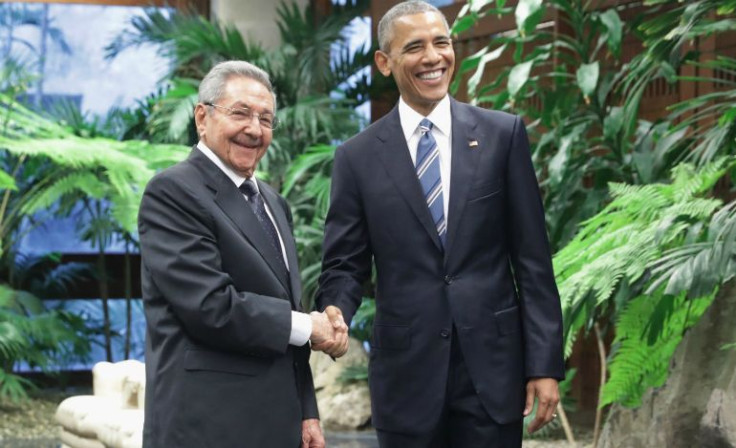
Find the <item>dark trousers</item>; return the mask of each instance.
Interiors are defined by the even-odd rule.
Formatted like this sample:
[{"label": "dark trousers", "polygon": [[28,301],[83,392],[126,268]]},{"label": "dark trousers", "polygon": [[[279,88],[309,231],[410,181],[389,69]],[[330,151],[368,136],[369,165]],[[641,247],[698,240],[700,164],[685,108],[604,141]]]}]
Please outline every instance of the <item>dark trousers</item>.
[{"label": "dark trousers", "polygon": [[379,444],[380,448],[520,448],[522,443],[523,419],[521,415],[518,421],[508,424],[500,424],[491,419],[483,407],[473,385],[464,360],[456,332],[453,327],[451,350],[451,361],[449,370],[446,399],[439,425],[430,433],[408,435],[377,430]]}]

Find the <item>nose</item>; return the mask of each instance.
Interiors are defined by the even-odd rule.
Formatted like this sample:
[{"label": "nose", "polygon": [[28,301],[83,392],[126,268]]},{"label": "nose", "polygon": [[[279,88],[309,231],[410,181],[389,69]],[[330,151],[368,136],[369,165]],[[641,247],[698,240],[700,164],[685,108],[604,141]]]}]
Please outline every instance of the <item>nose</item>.
[{"label": "nose", "polygon": [[424,58],[427,63],[433,65],[440,62],[441,58],[440,53],[435,46],[430,44],[427,47],[424,53]]},{"label": "nose", "polygon": [[250,137],[260,138],[263,134],[259,119],[256,115],[253,115],[250,120],[247,120],[244,127],[243,132],[247,135],[252,136]]}]

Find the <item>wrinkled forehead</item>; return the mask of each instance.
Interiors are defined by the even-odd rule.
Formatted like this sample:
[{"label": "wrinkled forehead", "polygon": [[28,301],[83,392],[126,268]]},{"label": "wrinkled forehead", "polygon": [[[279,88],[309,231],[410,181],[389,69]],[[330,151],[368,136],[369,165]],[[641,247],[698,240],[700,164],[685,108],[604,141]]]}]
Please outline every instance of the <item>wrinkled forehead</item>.
[{"label": "wrinkled forehead", "polygon": [[443,18],[439,13],[431,11],[405,15],[396,18],[391,25],[390,42],[389,40],[390,48],[399,48],[414,40],[427,41],[432,41],[438,38],[449,38],[449,30]]},{"label": "wrinkled forehead", "polygon": [[268,87],[256,79],[242,76],[231,76],[226,80],[220,101],[227,102],[229,106],[242,107],[248,107],[258,111],[262,110],[271,112],[275,112],[276,102],[274,93],[270,91]]}]

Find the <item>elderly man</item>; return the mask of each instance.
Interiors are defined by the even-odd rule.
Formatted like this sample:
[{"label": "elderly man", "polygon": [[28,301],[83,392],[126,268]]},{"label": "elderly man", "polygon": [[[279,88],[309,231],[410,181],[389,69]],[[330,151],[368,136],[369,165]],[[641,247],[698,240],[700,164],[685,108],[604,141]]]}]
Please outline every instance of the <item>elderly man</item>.
[{"label": "elderly man", "polygon": [[401,95],[397,108],[337,149],[334,162],[331,205],[326,222],[323,267],[317,304],[320,308],[339,309],[349,323],[355,313],[375,259],[377,277],[376,310],[371,347],[370,383],[374,423],[382,447],[419,447],[521,447],[523,417],[531,412],[535,397],[538,402],[537,413],[528,430],[534,431],[552,419],[559,399],[558,380],[564,377],[561,308],[552,268],[543,212],[524,125],[520,117],[461,104],[447,94],[456,61],[446,19],[436,7],[421,1],[407,1],[391,8],[378,25],[379,50],[374,54],[378,70],[385,76],[393,75]]},{"label": "elderly man", "polygon": [[155,176],[147,186],[140,209],[139,224],[142,259],[143,294],[147,328],[146,367],[147,372],[144,445],[151,448],[324,447],[309,364],[309,340],[335,354],[334,347],[345,346],[347,326],[338,318],[333,325],[323,313],[301,313],[299,275],[289,207],[276,191],[253,176],[258,163],[267,150],[277,124],[275,99],[267,73],[243,60],[219,63],[202,80],[194,115],[200,140],[187,159]]}]

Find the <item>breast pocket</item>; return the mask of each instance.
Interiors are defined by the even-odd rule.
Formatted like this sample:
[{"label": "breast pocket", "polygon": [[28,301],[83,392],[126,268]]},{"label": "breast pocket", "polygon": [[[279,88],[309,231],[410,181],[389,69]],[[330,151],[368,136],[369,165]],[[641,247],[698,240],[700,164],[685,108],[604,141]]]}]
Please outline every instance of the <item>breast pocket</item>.
[{"label": "breast pocket", "polygon": [[468,202],[482,200],[494,196],[498,194],[502,191],[501,185],[502,185],[501,181],[497,179],[492,181],[486,182],[479,185],[473,186],[470,191],[468,197]]}]

